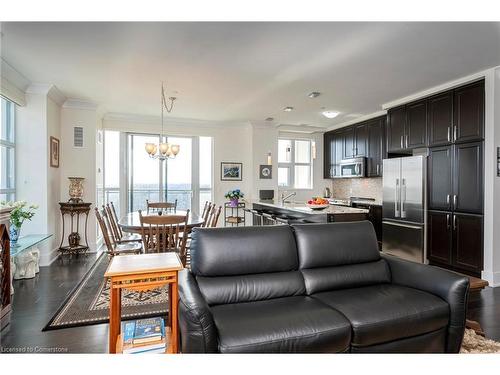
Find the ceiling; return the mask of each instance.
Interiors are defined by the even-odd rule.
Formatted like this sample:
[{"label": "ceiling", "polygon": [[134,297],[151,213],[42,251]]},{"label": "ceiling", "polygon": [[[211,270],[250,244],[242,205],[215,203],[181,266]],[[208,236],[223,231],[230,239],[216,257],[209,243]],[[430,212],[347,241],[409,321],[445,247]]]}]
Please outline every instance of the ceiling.
[{"label": "ceiling", "polygon": [[[160,109],[160,81],[165,80],[168,94],[179,98],[171,115],[180,118],[226,122],[261,122],[268,117],[274,117],[276,123],[294,125],[306,124],[327,127],[378,111],[382,104],[457,78],[500,64],[500,23],[354,23],[350,22],[312,23],[176,23],[170,22],[148,23],[2,23],[2,58],[32,82],[54,84],[66,97],[94,101],[107,112],[158,116]],[[342,113],[336,119],[327,119],[321,115],[322,107]],[[317,99],[309,99],[306,95],[314,90],[322,93]],[[293,112],[282,112],[285,106],[294,106]]]}]

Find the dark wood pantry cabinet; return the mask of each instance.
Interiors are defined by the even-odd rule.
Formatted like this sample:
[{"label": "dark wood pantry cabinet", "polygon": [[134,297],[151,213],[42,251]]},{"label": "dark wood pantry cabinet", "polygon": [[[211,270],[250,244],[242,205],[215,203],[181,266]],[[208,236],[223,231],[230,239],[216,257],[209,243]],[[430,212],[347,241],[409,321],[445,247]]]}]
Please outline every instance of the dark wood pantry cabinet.
[{"label": "dark wood pantry cabinet", "polygon": [[460,88],[455,89],[454,96],[454,131],[453,138],[454,142],[465,142],[477,140],[482,140],[484,137],[484,81],[480,81]]},{"label": "dark wood pantry cabinet", "polygon": [[405,149],[405,132],[406,114],[406,110],[405,106],[401,106],[389,110],[387,116],[387,126],[386,124],[387,132],[386,136],[387,142],[387,148],[388,152],[392,152],[396,153],[401,152]]},{"label": "dark wood pantry cabinet", "polygon": [[450,91],[430,97],[427,102],[428,144],[431,147],[450,143],[452,141],[453,121],[453,101],[454,93],[452,89]]}]

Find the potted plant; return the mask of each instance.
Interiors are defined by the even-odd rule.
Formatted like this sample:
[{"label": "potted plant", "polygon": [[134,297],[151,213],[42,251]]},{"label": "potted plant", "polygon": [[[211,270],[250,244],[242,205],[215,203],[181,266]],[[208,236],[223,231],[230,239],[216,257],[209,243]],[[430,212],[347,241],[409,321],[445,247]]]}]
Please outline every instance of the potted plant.
[{"label": "potted plant", "polygon": [[19,237],[21,228],[25,220],[31,220],[35,214],[34,210],[35,210],[39,207],[33,204],[28,206],[28,203],[25,201],[18,201],[14,202],[2,202],[1,205],[12,209],[10,216],[10,223],[11,223],[9,231],[11,243],[16,243]]},{"label": "potted plant", "polygon": [[225,196],[226,199],[229,199],[230,203],[229,206],[232,207],[237,207],[240,199],[244,197],[244,194],[239,190],[241,189],[234,189],[236,190],[231,190],[226,193]]}]

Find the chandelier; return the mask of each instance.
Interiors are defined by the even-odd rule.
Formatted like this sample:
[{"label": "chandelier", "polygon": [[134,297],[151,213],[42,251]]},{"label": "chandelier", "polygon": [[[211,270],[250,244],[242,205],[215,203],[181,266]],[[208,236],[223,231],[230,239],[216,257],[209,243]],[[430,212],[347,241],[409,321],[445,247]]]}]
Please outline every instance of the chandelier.
[{"label": "chandelier", "polygon": [[[157,159],[163,161],[169,159],[174,159],[180,151],[180,146],[176,144],[170,144],[167,142],[161,142],[157,145],[153,143],[145,143],[145,149],[148,154],[150,158]],[[178,98],[174,97],[169,97],[167,102],[165,95],[165,91],[164,86],[162,81],[161,88],[161,135],[160,142],[165,138],[164,133],[164,109],[169,113],[173,110],[174,101]]]}]

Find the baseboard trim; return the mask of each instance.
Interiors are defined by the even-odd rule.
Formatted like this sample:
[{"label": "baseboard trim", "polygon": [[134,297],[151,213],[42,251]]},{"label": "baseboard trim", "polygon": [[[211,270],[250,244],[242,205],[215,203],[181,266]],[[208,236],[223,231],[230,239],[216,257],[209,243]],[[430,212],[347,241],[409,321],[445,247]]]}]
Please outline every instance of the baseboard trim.
[{"label": "baseboard trim", "polygon": [[58,248],[55,248],[54,250],[53,248],[49,254],[41,254],[39,267],[43,267],[50,266],[57,258],[59,255]]},{"label": "baseboard trim", "polygon": [[500,287],[500,272],[495,272],[483,271],[481,277],[483,279],[487,281],[488,281],[490,287]]}]

